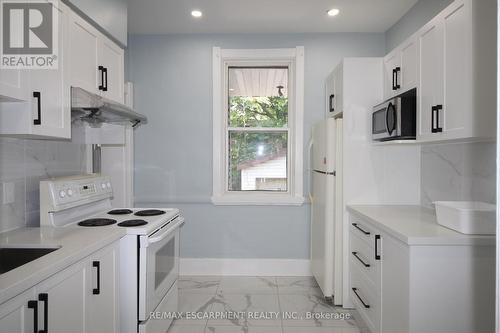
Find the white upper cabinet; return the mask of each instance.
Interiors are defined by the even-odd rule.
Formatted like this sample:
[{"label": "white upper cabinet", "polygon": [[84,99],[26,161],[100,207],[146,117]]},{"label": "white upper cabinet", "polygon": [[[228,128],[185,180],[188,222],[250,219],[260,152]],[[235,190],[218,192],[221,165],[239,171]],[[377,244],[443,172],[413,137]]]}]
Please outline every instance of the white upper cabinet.
[{"label": "white upper cabinet", "polygon": [[407,41],[384,58],[384,98],[387,99],[416,87],[418,83],[417,77],[418,73],[418,61],[417,44],[414,38]]},{"label": "white upper cabinet", "polygon": [[71,11],[70,20],[70,31],[69,50],[71,61],[69,70],[70,74],[70,86],[80,87],[90,92],[99,93],[98,86],[98,70],[97,53],[100,33],[86,21],[75,13]]},{"label": "white upper cabinet", "polygon": [[343,110],[343,65],[342,63],[336,67],[328,77],[326,81],[327,111],[327,117],[336,117],[342,114]]},{"label": "white upper cabinet", "polygon": [[93,93],[98,94],[120,103],[124,103],[124,53],[123,49],[99,32],[91,25],[58,0],[54,7],[59,11],[58,22],[58,69],[6,70],[0,70],[0,135],[24,138],[47,139],[71,139],[71,86],[79,87]]},{"label": "white upper cabinet", "polygon": [[398,73],[401,69],[400,64],[400,54],[398,48],[392,52],[384,58],[384,99],[388,99],[395,95],[398,90],[397,79]]},{"label": "white upper cabinet", "polygon": [[418,35],[420,60],[418,127],[418,141],[487,140],[494,139],[496,135],[496,50],[495,17],[496,5],[494,0],[456,0],[421,30]]},{"label": "white upper cabinet", "polygon": [[105,97],[120,103],[124,103],[124,50],[113,42],[105,37],[100,40],[98,51],[98,58],[99,66],[101,66],[101,72],[105,75],[101,77],[101,82],[103,82],[102,95]]},{"label": "white upper cabinet", "polygon": [[441,26],[437,24],[437,20],[433,20],[424,27],[420,32],[418,36],[418,41],[420,49],[420,78],[419,91],[417,92],[419,109],[418,124],[418,136],[420,140],[426,137],[432,137],[433,133],[437,131],[436,124],[432,122],[435,116],[435,107],[442,99],[443,76],[442,74],[443,66],[441,61],[443,52]]},{"label": "white upper cabinet", "polygon": [[0,102],[5,101],[27,101],[29,94],[29,87],[28,82],[27,75],[26,71],[22,70],[14,69],[0,69]]},{"label": "white upper cabinet", "polygon": [[124,50],[102,34],[95,28],[82,18],[73,12],[70,19],[70,46],[71,62],[70,69],[70,86],[79,87],[93,93],[99,94],[116,102],[123,103],[124,99]]},{"label": "white upper cabinet", "polygon": [[418,47],[416,39],[412,38],[403,44],[400,50],[400,64],[401,69],[399,72],[398,83],[401,87],[399,91],[404,92],[417,87],[418,83]]},{"label": "white upper cabinet", "polygon": [[496,131],[496,0],[455,0],[446,8],[412,36],[384,58],[384,99],[388,99],[417,87],[418,104],[417,115],[417,141],[423,142],[495,140]]},{"label": "white upper cabinet", "polygon": [[26,94],[24,102],[0,102],[0,135],[16,136],[30,138],[62,138],[67,139],[71,138],[70,88],[67,84],[67,71],[69,59],[67,52],[67,40],[69,36],[67,32],[69,8],[59,2],[56,9],[59,13],[58,24],[58,42],[59,46],[58,55],[59,62],[57,69],[40,69],[22,70],[21,78],[25,80],[23,84]]}]

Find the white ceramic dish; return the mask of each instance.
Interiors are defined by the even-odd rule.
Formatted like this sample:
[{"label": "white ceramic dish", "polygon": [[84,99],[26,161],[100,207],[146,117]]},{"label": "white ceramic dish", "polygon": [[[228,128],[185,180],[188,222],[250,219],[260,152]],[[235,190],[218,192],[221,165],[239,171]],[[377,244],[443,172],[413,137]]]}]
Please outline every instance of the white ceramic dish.
[{"label": "white ceramic dish", "polygon": [[492,204],[482,202],[460,201],[436,201],[435,204],[437,219],[438,224],[464,234],[491,235],[496,234],[496,206]]}]

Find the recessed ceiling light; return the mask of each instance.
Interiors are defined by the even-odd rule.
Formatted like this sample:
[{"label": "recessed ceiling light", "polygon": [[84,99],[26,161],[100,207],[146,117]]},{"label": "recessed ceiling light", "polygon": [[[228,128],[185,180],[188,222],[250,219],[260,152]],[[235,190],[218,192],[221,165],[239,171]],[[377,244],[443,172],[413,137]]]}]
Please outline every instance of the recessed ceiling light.
[{"label": "recessed ceiling light", "polygon": [[199,10],[193,10],[191,13],[192,16],[196,18],[198,18],[202,16],[202,12]]},{"label": "recessed ceiling light", "polygon": [[334,8],[327,11],[327,13],[328,15],[333,17],[334,16],[338,15],[340,12],[340,10],[336,8]]}]

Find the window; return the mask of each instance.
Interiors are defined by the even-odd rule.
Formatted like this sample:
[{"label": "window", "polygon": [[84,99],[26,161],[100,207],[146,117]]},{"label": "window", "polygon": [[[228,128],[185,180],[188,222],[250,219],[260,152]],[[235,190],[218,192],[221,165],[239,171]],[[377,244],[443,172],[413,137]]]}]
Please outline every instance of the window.
[{"label": "window", "polygon": [[214,73],[213,102],[214,139],[213,181],[214,187],[212,201],[216,204],[238,204],[273,205],[278,204],[299,205],[303,203],[302,184],[302,162],[303,142],[302,138],[303,116],[303,47],[292,49],[251,50],[225,50],[214,47],[213,58]]}]

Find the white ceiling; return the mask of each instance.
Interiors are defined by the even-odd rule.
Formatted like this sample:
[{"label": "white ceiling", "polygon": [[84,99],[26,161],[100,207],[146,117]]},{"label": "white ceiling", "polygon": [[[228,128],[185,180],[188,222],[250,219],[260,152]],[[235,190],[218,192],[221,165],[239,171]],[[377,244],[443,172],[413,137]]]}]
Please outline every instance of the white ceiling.
[{"label": "white ceiling", "polygon": [[[405,14],[418,0],[129,0],[129,32],[133,34],[205,33],[301,33],[324,32],[385,32]],[[337,7],[341,12],[337,17],[327,17],[326,10]],[[193,18],[190,14],[193,9],[200,9],[203,13],[203,17],[198,19]]]}]

